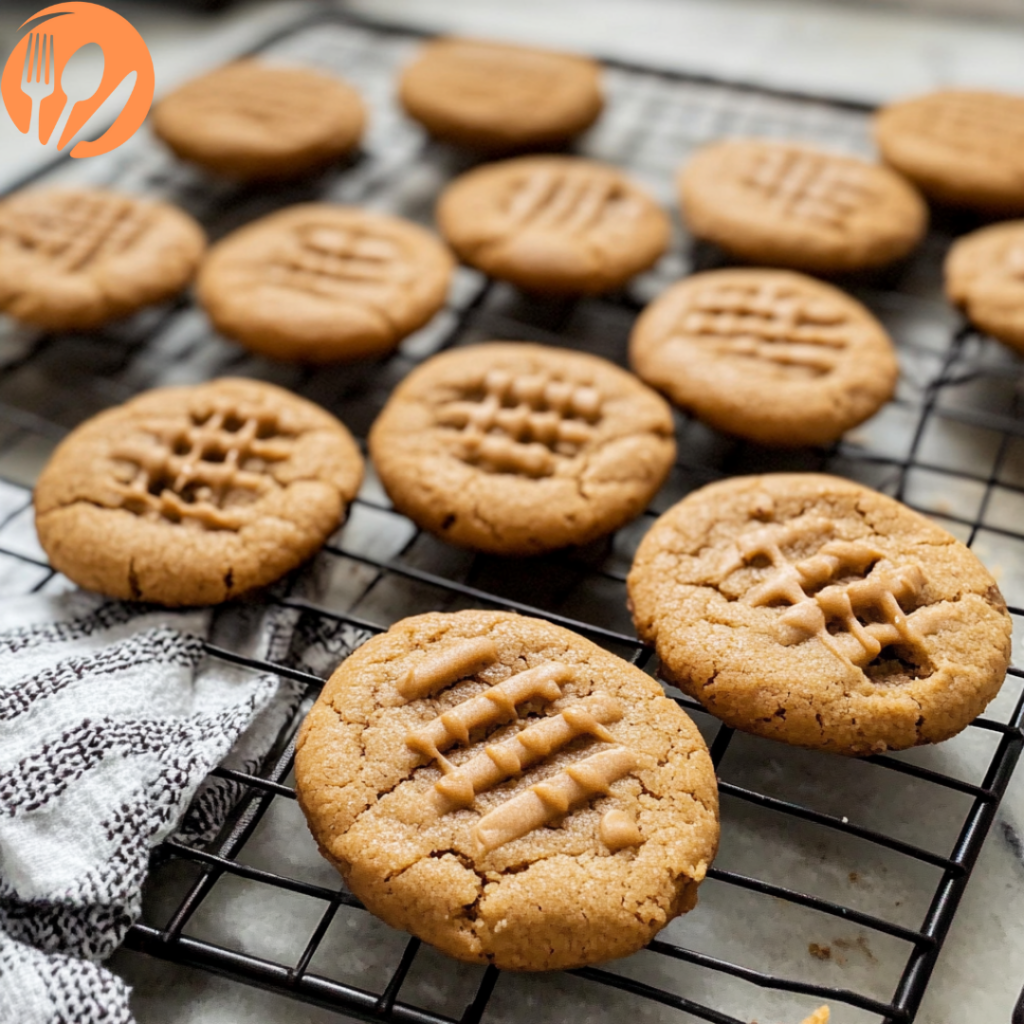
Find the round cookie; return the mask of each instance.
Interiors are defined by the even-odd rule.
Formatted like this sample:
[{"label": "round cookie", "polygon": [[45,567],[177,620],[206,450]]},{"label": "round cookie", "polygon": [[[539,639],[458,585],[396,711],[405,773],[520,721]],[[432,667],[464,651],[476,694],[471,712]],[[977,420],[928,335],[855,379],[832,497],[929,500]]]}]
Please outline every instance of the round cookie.
[{"label": "round cookie", "polygon": [[1024,213],[1024,97],[992,92],[961,90],[945,90],[887,105],[875,116],[874,135],[884,161],[915,183],[929,197],[942,203],[1007,216]]},{"label": "round cookie", "polygon": [[461,960],[515,970],[563,970],[630,954],[645,946],[672,918],[691,909],[718,841],[717,791],[713,768],[703,740],[688,716],[642,671],[564,628],[507,612],[464,611],[407,618],[361,646],[332,676],[300,730],[296,746],[296,794],[320,849],[372,913]]},{"label": "round cookie", "polygon": [[171,205],[100,189],[78,188],[40,188],[21,191],[0,202],[0,311],[24,322],[53,330],[90,328],[177,294],[192,279],[207,243],[202,229],[191,217]]},{"label": "round cookie", "polygon": [[362,209],[324,204],[302,204],[285,209],[243,227],[213,246],[197,280],[197,295],[218,331],[255,351],[284,360],[319,363],[378,355],[391,351],[403,338],[429,321],[445,302],[454,264],[448,250],[430,233],[411,222]]},{"label": "round cookie", "polygon": [[679,174],[680,199],[686,224],[696,237],[709,240],[744,261],[822,273],[831,273],[878,267],[903,257],[918,244],[927,227],[927,208],[915,189],[889,169],[852,157],[779,141],[752,139],[720,141],[700,149]]},{"label": "round cookie", "polygon": [[972,322],[991,335],[1024,353],[1024,220],[991,225],[956,240],[949,252],[945,264],[945,288],[950,301],[964,310]]},{"label": "round cookie", "polygon": [[152,108],[153,131],[180,157],[226,176],[243,180],[291,177],[332,162],[358,146],[366,121],[363,103],[356,91],[338,78],[303,68],[273,66],[250,59],[229,64],[188,82],[164,97]]},{"label": "round cookie", "polygon": [[422,123],[433,136],[484,151],[499,152],[548,146],[567,140],[589,127],[603,108],[599,64],[583,57],[498,43],[456,38],[443,38],[427,43],[401,76],[398,98],[409,115]]},{"label": "round cookie", "polygon": [[940,527],[894,500],[849,480],[818,474],[774,474],[731,479],[699,489],[664,514],[642,540],[627,581],[637,634],[657,650],[661,674],[730,726],[787,743],[852,755],[865,755],[948,739],[978,716],[999,690],[1009,662],[1011,623],[997,585],[972,552]]},{"label": "round cookie", "polygon": [[396,508],[423,528],[455,544],[491,553],[525,555],[586,543],[637,517],[660,487],[674,462],[675,448],[672,416],[663,400],[628,373],[596,356],[532,344],[496,342],[460,348],[434,357],[412,372],[395,390],[369,433],[369,450],[379,477]]},{"label": "round cookie", "polygon": [[339,525],[361,482],[364,463],[346,427],[321,408],[274,385],[249,380],[223,379],[204,384],[151,390],[76,427],[57,448],[37,481],[34,498],[38,536],[53,566],[80,586],[119,598],[183,607],[221,602],[274,581],[309,558]]},{"label": "round cookie", "polygon": [[652,198],[613,167],[575,157],[531,156],[485,165],[460,176],[442,193],[437,215],[440,231],[462,260],[488,274],[532,291],[558,293],[596,293],[615,288],[656,262],[668,245],[670,230],[668,218]]},{"label": "round cookie", "polygon": [[899,368],[891,342],[881,325],[861,304],[837,289],[794,272],[756,269],[727,269],[697,274],[673,286],[648,307],[635,324],[630,341],[630,361],[637,375],[714,428],[770,445],[828,444],[875,413],[894,393]]}]

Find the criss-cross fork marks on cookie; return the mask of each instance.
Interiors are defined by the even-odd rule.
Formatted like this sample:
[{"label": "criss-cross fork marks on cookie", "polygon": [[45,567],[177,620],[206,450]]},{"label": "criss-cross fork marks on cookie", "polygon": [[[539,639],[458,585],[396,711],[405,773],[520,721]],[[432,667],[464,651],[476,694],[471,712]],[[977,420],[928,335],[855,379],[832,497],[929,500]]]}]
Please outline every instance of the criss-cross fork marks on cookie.
[{"label": "criss-cross fork marks on cookie", "polygon": [[849,319],[841,309],[826,299],[804,293],[796,287],[773,283],[709,285],[693,293],[678,320],[674,335],[708,343],[716,354],[771,363],[804,376],[822,376],[834,370],[851,340]]},{"label": "criss-cross fork marks on cookie", "polygon": [[34,202],[28,201],[11,209],[0,222],[0,248],[11,246],[34,255],[45,262],[56,273],[84,273],[105,259],[123,255],[141,239],[152,223],[152,214],[129,198],[96,194],[69,194],[62,196],[49,195]]},{"label": "criss-cross fork marks on cookie", "polygon": [[910,654],[919,668],[928,664],[923,637],[910,621],[905,606],[913,606],[925,584],[920,567],[887,565],[882,552],[863,541],[824,540],[813,555],[793,561],[782,549],[806,543],[809,538],[831,536],[835,530],[827,519],[791,525],[769,525],[755,529],[738,539],[735,555],[727,567],[727,574],[745,565],[767,562],[768,577],[748,591],[741,600],[753,606],[787,606],[779,618],[782,643],[793,643],[816,637],[844,662],[863,668],[877,658],[886,647],[893,646]]},{"label": "criss-cross fork marks on cookie", "polygon": [[[550,662],[515,674],[449,709],[406,735],[406,745],[429,762],[436,762],[444,773],[434,788],[434,809],[439,815],[474,806],[477,796],[544,763],[575,740],[587,735],[605,744],[598,751],[524,789],[483,815],[473,828],[473,838],[484,854],[556,821],[574,809],[609,792],[611,784],[634,771],[638,761],[632,750],[617,743],[606,727],[622,719],[622,704],[610,694],[596,693],[574,701],[557,713],[534,719],[511,738],[495,744],[474,743],[473,736],[517,720],[522,705],[549,705],[563,697],[563,686],[573,678],[568,666]],[[399,681],[399,692],[408,700],[422,699],[474,674],[499,660],[493,641],[478,637],[426,658]],[[639,844],[643,840],[636,825],[626,812],[613,809],[604,815],[599,832],[602,840],[612,851]],[[478,752],[456,766],[443,753],[455,746],[478,746]]]},{"label": "criss-cross fork marks on cookie", "polygon": [[598,234],[612,238],[629,231],[643,210],[642,202],[614,177],[590,172],[586,169],[572,170],[561,168],[538,167],[533,169],[512,181],[502,204],[502,233],[505,237],[528,231],[547,232],[584,239],[595,238]]},{"label": "criss-cross fork marks on cookie", "polygon": [[394,303],[416,276],[417,268],[399,240],[384,235],[371,224],[355,222],[349,225],[337,224],[306,224],[290,232],[282,251],[267,267],[268,280],[275,285],[348,304],[353,303],[374,308],[386,316]]},{"label": "criss-cross fork marks on cookie", "polygon": [[601,418],[601,396],[595,387],[577,384],[545,374],[518,375],[502,370],[491,370],[485,376],[482,387],[467,390],[466,397],[443,403],[437,408],[437,421],[441,426],[459,431],[458,455],[468,463],[490,472],[518,474],[538,478],[554,474],[558,458],[573,458],[592,440],[594,426]]},{"label": "criss-cross fork marks on cookie", "polygon": [[741,177],[745,184],[756,191],[780,213],[792,218],[812,222],[826,228],[841,230],[852,213],[870,203],[873,193],[868,183],[866,170],[828,155],[792,149],[772,148],[757,155],[742,171]]},{"label": "criss-cross fork marks on cookie", "polygon": [[537,59],[529,55],[509,55],[488,48],[477,51],[461,50],[457,53],[448,52],[432,66],[432,86],[459,97],[460,102],[475,102],[500,105],[501,110],[518,111],[545,102],[559,85],[564,73],[553,68],[546,58]]},{"label": "criss-cross fork marks on cookie", "polygon": [[218,115],[249,120],[286,131],[291,124],[300,123],[322,104],[323,87],[320,83],[267,73],[269,69],[260,69],[244,76],[223,76],[215,83],[202,83],[203,87],[193,89],[188,100],[194,106],[196,116]]},{"label": "criss-cross fork marks on cookie", "polygon": [[220,407],[177,421],[156,419],[138,424],[129,437],[115,445],[112,454],[115,466],[115,485],[124,508],[140,516],[208,530],[238,530],[249,520],[252,504],[269,491],[279,486],[269,471],[273,464],[287,460],[292,454],[293,437],[280,429],[274,414],[266,412],[245,414],[230,407]]},{"label": "criss-cross fork marks on cookie", "polygon": [[976,153],[983,152],[1018,165],[1024,162],[1020,155],[1024,144],[1024,101],[1015,97],[995,97],[987,95],[983,97],[949,96],[921,111],[914,129],[956,148],[965,147]]}]

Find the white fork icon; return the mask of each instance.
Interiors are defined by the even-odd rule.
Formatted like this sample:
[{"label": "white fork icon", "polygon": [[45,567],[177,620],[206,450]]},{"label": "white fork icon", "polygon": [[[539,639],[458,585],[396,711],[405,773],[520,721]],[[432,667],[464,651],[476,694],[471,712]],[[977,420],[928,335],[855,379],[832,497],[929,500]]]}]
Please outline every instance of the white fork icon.
[{"label": "white fork icon", "polygon": [[24,70],[20,90],[29,97],[33,103],[29,135],[39,137],[39,119],[42,100],[51,95],[55,88],[54,51],[54,36],[41,33],[29,33]]}]

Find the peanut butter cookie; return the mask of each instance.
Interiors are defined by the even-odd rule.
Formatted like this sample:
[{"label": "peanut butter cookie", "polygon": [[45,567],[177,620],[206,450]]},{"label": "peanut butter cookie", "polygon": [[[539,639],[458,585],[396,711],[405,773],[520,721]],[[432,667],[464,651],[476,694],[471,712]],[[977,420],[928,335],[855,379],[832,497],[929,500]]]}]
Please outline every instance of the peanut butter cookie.
[{"label": "peanut butter cookie", "polygon": [[1014,221],[987,227],[960,238],[951,248],[945,264],[946,293],[952,303],[963,309],[973,323],[996,338],[1024,353],[1024,221]]},{"label": "peanut butter cookie", "polygon": [[656,262],[669,243],[669,219],[651,197],[612,167],[577,157],[524,157],[483,166],[458,177],[442,195],[437,213],[440,230],[462,260],[490,275],[534,291],[560,293],[595,293],[613,289]]},{"label": "peanut butter cookie", "polygon": [[656,647],[663,675],[732,727],[793,744],[851,755],[864,755],[942,741],[956,734],[980,714],[1000,689],[1009,663],[1011,624],[1003,599],[991,575],[965,546],[929,520],[892,499],[850,481],[816,474],[778,474],[729,479],[694,492],[660,518],[642,541],[627,582],[638,636]]},{"label": "peanut butter cookie", "polygon": [[295,789],[319,848],[371,912],[461,960],[516,970],[560,970],[627,955],[641,948],[671,919],[695,906],[697,889],[717,849],[717,786],[705,743],[689,718],[645,673],[568,630],[541,621],[501,612],[467,611],[407,618],[362,646],[333,674],[300,730],[296,746]]},{"label": "peanut butter cookie", "polygon": [[663,483],[676,454],[671,413],[662,399],[626,372],[595,356],[531,344],[498,342],[461,348],[433,357],[400,383],[372,428],[368,444],[377,473],[397,509],[428,530],[453,543],[498,554],[532,554],[589,541],[613,530],[638,515]]},{"label": "peanut butter cookie", "polygon": [[679,187],[684,218],[693,235],[713,242],[743,261],[823,273],[841,272],[880,266],[905,256],[918,244],[927,226],[927,208],[914,188],[890,170],[853,157],[784,142],[756,139],[722,141],[702,148],[680,172]]},{"label": "peanut butter cookie", "polygon": [[171,205],[100,189],[41,188],[21,191],[0,203],[0,310],[26,323],[55,330],[89,328],[175,295],[191,281],[207,243],[202,229],[191,217]]},{"label": "peanut butter cookie", "polygon": [[357,91],[336,77],[303,68],[272,66],[250,58],[222,67],[180,86],[155,105],[152,114],[153,131],[182,159],[192,161],[223,175],[243,180],[291,177],[332,162],[357,147],[365,125],[365,110]]},{"label": "peanut butter cookie", "polygon": [[203,265],[197,283],[198,296],[218,331],[255,351],[284,360],[319,363],[384,354],[433,317],[445,302],[454,264],[446,248],[427,231],[408,221],[360,209],[326,204],[304,204],[285,209],[243,227],[214,246]]},{"label": "peanut butter cookie", "polygon": [[165,388],[147,392],[80,425],[59,445],[38,480],[34,496],[37,532],[53,566],[79,585],[114,597],[178,606],[218,603],[272,582],[310,557],[339,525],[361,482],[363,465],[359,451],[345,427],[324,410],[280,388],[256,381],[224,379],[196,386]]},{"label": "peanut butter cookie", "polygon": [[630,340],[630,360],[638,376],[717,429],[772,445],[828,444],[875,413],[894,393],[899,367],[887,333],[863,306],[837,289],[794,272],[750,269],[703,272],[676,284],[647,308],[636,323]]},{"label": "peanut butter cookie", "polygon": [[999,215],[1024,214],[1024,96],[965,90],[944,90],[888,105],[875,116],[875,138],[885,162],[914,182],[926,195],[940,202]]},{"label": "peanut butter cookie", "polygon": [[502,151],[542,147],[562,142],[584,131],[599,115],[603,106],[599,64],[583,57],[505,44],[457,38],[442,38],[426,44],[400,79],[399,98],[406,111],[436,137],[481,150]]}]

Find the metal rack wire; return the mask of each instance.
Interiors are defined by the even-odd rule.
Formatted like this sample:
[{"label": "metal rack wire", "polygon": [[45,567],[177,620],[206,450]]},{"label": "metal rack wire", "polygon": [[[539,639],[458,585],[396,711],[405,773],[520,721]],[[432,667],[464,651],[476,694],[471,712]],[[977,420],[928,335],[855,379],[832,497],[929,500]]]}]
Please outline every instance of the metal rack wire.
[{"label": "metal rack wire", "polygon": [[[696,486],[725,475],[782,468],[833,471],[870,483],[937,517],[992,561],[1024,559],[1024,533],[1014,525],[1013,502],[1024,499],[1024,442],[1013,382],[1018,364],[998,346],[962,326],[937,294],[938,262],[961,223],[937,223],[920,253],[896,270],[844,283],[886,321],[900,348],[903,376],[897,400],[875,421],[828,449],[775,452],[723,437],[682,416],[678,421],[681,458],[665,488],[639,523],[585,549],[517,563],[455,551],[419,531],[392,510],[372,478],[356,502],[348,525],[320,555],[320,568],[335,583],[315,600],[298,588],[276,601],[299,611],[307,624],[341,624],[370,634],[411,612],[478,606],[518,610],[569,626],[652,672],[655,659],[634,637],[625,607],[624,576],[636,543],[655,516]],[[855,900],[815,894],[811,885],[788,884],[721,864],[710,871],[701,898],[718,888],[778,900],[892,942],[900,973],[889,989],[837,987],[816,976],[790,977],[692,946],[686,930],[670,930],[630,961],[572,972],[580,983],[618,992],[632,1006],[657,1005],[712,1024],[742,1024],[737,1016],[704,997],[711,988],[657,982],[687,968],[865,1011],[861,1019],[912,1022],[1024,742],[1024,671],[1013,668],[999,702],[967,732],[988,741],[973,778],[912,755],[875,756],[858,762],[782,749],[744,754],[746,740],[709,718],[695,702],[674,694],[705,731],[720,778],[725,836],[745,808],[786,825],[822,830],[840,860],[868,846],[892,855],[894,892],[911,883],[898,873],[905,862],[931,871],[918,918],[859,909]],[[29,485],[52,446],[80,420],[147,387],[232,373],[275,380],[333,410],[362,438],[396,380],[442,348],[493,337],[541,341],[598,352],[622,364],[630,325],[642,304],[677,276],[720,263],[721,256],[678,234],[669,257],[621,294],[570,302],[530,298],[463,268],[448,308],[387,361],[312,371],[266,362],[216,338],[187,298],[90,335],[39,334],[9,327],[0,330],[0,555],[0,587],[8,593],[49,588],[54,578],[32,538]],[[282,863],[271,870],[246,862],[247,844],[277,801],[291,801],[292,736],[323,679],[293,666],[258,662],[211,644],[210,655],[273,671],[304,686],[305,700],[259,772],[216,771],[238,786],[239,799],[228,827],[204,849],[167,841],[153,862],[191,864],[190,882],[170,913],[132,927],[128,948],[217,973],[365,1020],[430,1024],[477,1024],[489,1010],[500,972],[481,968],[458,1015],[410,999],[407,979],[424,950],[409,938],[382,985],[371,991],[313,968],[314,958],[339,914],[362,909],[344,887],[310,883]],[[259,49],[270,56],[324,65],[354,81],[374,107],[374,126],[359,159],[310,180],[264,189],[216,184],[175,162],[150,139],[140,137],[107,158],[49,169],[41,178],[89,181],[166,196],[200,217],[213,237],[276,207],[312,197],[367,204],[430,223],[433,199],[466,159],[428,141],[398,114],[390,98],[395,71],[417,43],[416,34],[325,12],[277,34]],[[868,151],[866,108],[608,62],[609,111],[579,147],[587,155],[621,164],[672,206],[671,172],[696,145],[725,134],[790,136],[851,151]],[[190,933],[190,923],[223,878],[314,899],[323,909],[309,939],[290,959],[264,957]],[[936,830],[945,847],[852,821],[834,806],[783,791],[748,767],[759,758],[795,759],[810,770],[857,774],[857,787],[944,795],[938,806],[959,808]],[[1024,576],[1002,581],[1015,619],[1024,615]],[[669,973],[631,969],[641,957]]]}]

